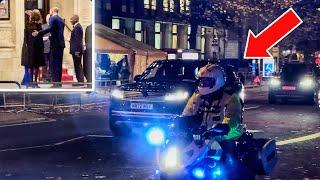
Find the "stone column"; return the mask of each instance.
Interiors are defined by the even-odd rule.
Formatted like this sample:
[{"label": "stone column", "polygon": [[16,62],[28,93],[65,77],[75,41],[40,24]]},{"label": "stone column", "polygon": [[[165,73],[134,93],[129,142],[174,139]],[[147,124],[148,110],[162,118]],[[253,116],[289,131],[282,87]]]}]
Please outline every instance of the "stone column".
[{"label": "stone column", "polygon": [[0,65],[1,63],[0,70],[0,81],[8,80],[20,82],[23,77],[23,68],[21,65],[21,52],[23,40],[24,30],[24,1],[18,0],[10,0],[10,20],[0,20]]}]

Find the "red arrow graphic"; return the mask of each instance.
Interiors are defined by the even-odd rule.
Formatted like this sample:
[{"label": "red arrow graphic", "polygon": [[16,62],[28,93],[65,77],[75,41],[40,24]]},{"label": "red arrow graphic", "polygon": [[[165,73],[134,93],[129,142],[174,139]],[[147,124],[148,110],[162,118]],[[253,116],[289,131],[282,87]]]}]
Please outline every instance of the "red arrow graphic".
[{"label": "red arrow graphic", "polygon": [[269,51],[269,50],[289,34],[301,24],[304,22],[301,19],[297,14],[292,8],[290,8],[256,36],[250,29],[248,33],[246,46],[244,56],[245,59],[255,59],[268,58],[272,57],[272,56]]}]

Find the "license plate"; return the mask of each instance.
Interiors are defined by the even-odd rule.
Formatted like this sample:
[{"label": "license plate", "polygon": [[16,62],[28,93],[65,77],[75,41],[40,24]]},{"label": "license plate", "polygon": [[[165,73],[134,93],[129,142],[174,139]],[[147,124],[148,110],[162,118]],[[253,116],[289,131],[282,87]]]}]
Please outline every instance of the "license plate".
[{"label": "license plate", "polygon": [[131,103],[130,106],[131,109],[141,109],[152,110],[153,108],[153,104],[138,103]]},{"label": "license plate", "polygon": [[284,86],[283,85],[282,90],[291,91],[295,91],[296,89],[296,87],[294,86]]}]

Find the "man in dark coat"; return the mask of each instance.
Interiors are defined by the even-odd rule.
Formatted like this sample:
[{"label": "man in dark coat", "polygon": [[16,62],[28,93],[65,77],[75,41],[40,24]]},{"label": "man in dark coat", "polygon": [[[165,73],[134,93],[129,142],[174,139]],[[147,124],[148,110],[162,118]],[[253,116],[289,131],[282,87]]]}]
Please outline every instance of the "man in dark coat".
[{"label": "man in dark coat", "polygon": [[[59,11],[59,8],[55,7],[53,7],[50,11],[52,12],[52,16],[50,18],[49,23],[49,27],[46,29],[42,30],[38,32],[38,31],[33,32],[32,36],[43,35],[51,32],[50,43],[51,58],[50,69],[53,82],[57,82],[61,83],[62,77],[62,72],[63,54],[65,46],[64,33],[64,28],[65,24],[63,19],[58,15]],[[61,84],[57,85],[54,85],[54,87],[61,87]]]},{"label": "man in dark coat", "polygon": [[79,22],[79,16],[77,15],[73,15],[70,19],[71,24],[73,25],[73,29],[71,33],[70,44],[70,54],[72,55],[74,64],[75,71],[78,82],[84,82],[84,77],[82,64],[81,59],[82,61],[83,49],[83,29],[80,23]]}]

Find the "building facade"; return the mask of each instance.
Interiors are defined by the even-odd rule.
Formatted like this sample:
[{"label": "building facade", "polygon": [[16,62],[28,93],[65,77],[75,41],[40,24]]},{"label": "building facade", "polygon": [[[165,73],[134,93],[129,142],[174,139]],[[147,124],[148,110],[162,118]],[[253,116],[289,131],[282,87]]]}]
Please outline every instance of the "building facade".
[{"label": "building facade", "polygon": [[21,52],[24,35],[24,26],[25,28],[24,20],[25,16],[24,15],[25,10],[30,9],[39,9],[44,16],[48,13],[50,8],[55,6],[59,7],[60,11],[60,16],[64,19],[66,24],[65,33],[66,47],[64,57],[64,66],[72,71],[73,65],[71,56],[68,54],[69,50],[68,48],[69,46],[70,30],[72,26],[69,21],[69,18],[74,14],[78,14],[80,17],[80,22],[85,30],[86,26],[92,23],[92,4],[91,0],[2,0],[2,2],[8,3],[8,9],[5,11],[9,13],[9,18],[0,19],[0,81],[15,81],[19,82],[23,79],[24,69],[21,65]]},{"label": "building facade", "polygon": [[[96,0],[96,22],[100,23],[106,26],[152,46],[158,49],[190,49],[190,43],[189,39],[191,34],[190,11],[191,0],[111,0]],[[225,58],[226,52],[225,50],[229,48],[226,42],[226,37],[227,31],[223,29],[218,29],[206,24],[200,24],[197,28],[196,39],[196,43],[193,47],[200,51],[203,59]],[[229,44],[230,48],[235,48],[238,46],[234,44]]]}]

